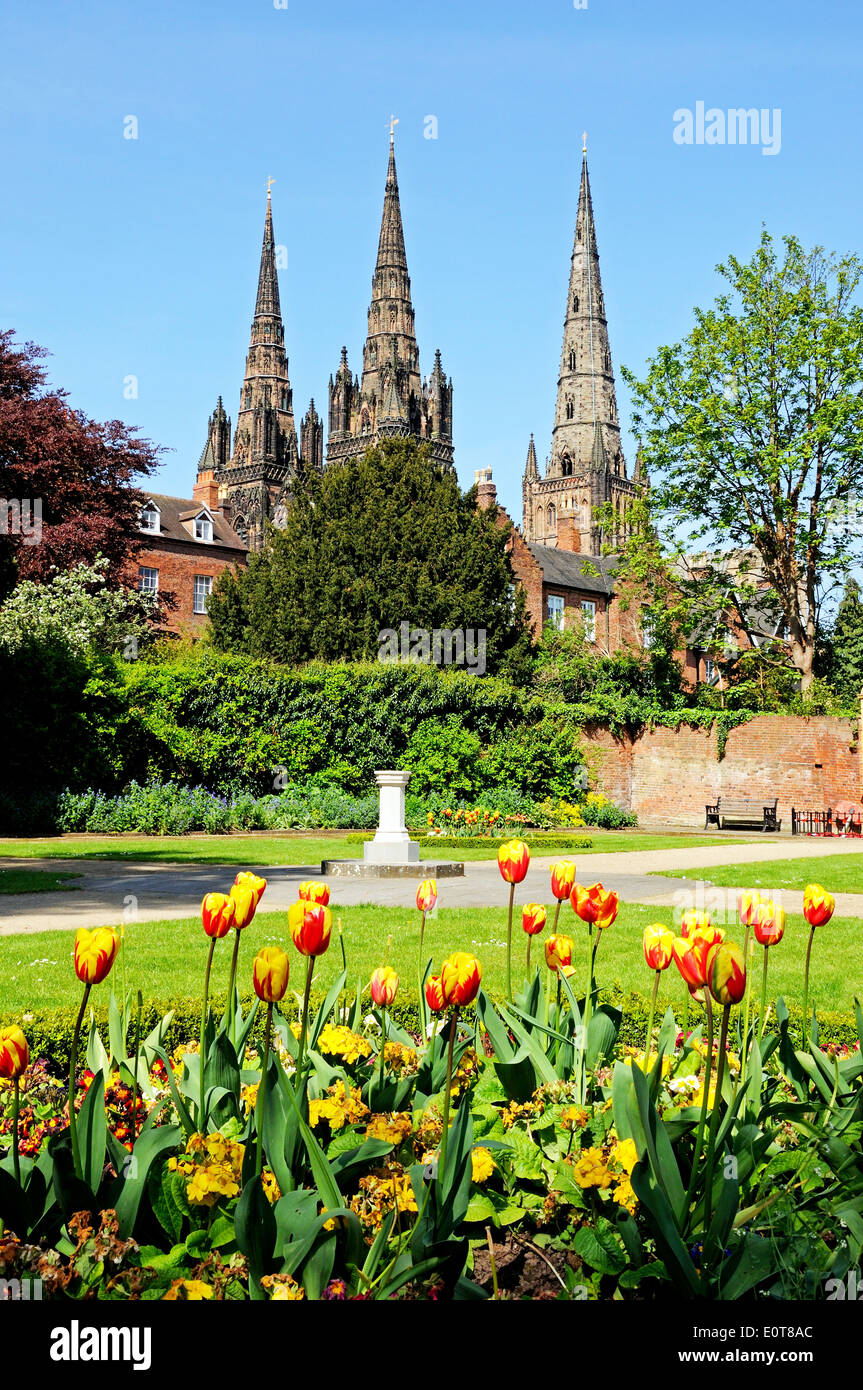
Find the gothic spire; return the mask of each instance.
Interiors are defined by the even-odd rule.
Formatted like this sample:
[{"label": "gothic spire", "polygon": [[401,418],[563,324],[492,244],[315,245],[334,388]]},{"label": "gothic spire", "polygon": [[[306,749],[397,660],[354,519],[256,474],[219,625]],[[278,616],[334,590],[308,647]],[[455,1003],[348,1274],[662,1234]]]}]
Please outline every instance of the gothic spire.
[{"label": "gothic spire", "polygon": [[281,318],[279,291],[275,255],[275,247],[272,212],[271,195],[268,189],[267,198],[267,207],[260,265],[258,289],[255,312],[255,317],[264,316]]},{"label": "gothic spire", "polygon": [[539,478],[539,472],[533,432],[531,433],[524,475],[526,479],[534,480]]},{"label": "gothic spire", "polygon": [[406,272],[407,264],[394,150],[394,142],[391,137],[383,212],[380,233],[376,273],[395,267]]}]

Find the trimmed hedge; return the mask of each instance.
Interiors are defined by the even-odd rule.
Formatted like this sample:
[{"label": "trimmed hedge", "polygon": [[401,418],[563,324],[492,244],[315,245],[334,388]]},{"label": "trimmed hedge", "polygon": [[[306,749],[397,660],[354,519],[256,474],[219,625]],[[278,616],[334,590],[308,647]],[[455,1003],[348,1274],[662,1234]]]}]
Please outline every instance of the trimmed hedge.
[{"label": "trimmed hedge", "polygon": [[[442,836],[415,834],[411,837],[424,848],[436,848],[457,849],[479,845],[496,845],[511,839],[520,839],[531,849],[550,851],[591,849],[594,841],[588,836],[563,832],[523,830],[509,828],[506,833],[495,836]],[[375,838],[373,833],[353,832],[344,837],[348,843],[369,843]]]}]

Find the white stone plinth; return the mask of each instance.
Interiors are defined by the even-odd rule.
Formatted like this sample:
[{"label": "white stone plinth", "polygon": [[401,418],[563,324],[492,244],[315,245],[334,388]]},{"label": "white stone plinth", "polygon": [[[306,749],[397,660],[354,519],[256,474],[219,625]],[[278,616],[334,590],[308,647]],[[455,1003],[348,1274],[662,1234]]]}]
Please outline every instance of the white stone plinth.
[{"label": "white stone plinth", "polygon": [[411,842],[405,823],[405,791],[411,775],[408,771],[390,770],[379,770],[374,773],[379,790],[379,825],[373,841],[364,845],[364,861],[373,864],[389,864],[394,865],[415,863],[419,862],[419,844]]}]

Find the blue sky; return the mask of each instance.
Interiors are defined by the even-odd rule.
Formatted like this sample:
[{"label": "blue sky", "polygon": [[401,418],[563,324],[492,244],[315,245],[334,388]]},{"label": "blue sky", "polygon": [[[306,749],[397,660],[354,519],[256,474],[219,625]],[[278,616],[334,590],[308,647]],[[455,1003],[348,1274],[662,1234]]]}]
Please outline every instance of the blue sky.
[{"label": "blue sky", "polygon": [[[542,460],[549,449],[583,131],[588,130],[590,166],[613,358],[638,372],[657,347],[686,333],[693,305],[711,301],[719,286],[713,267],[730,252],[747,257],[762,226],[840,251],[863,250],[859,78],[863,21],[852,0],[729,0],[709,6],[638,0],[549,0],[419,4],[400,0],[202,0],[139,4],[6,0],[0,19],[0,126],[4,171],[0,226],[0,323],[49,348],[51,376],[94,418],[122,418],[167,449],[159,486],[188,496],[210,413],[220,392],[235,417],[254,299],[267,176],[272,176],[276,239],[289,250],[280,285],[297,415],[313,395],[321,411],[342,343],[359,364],[383,196],[390,111],[398,115],[397,155],[422,369],[429,371],[436,346],[454,379],[456,462],[465,486],[479,467],[492,466],[501,498],[520,520],[522,469],[531,430]],[[753,146],[681,146],[673,140],[675,110],[708,107],[781,109],[781,150],[772,156]],[[123,139],[124,119],[138,120],[138,140]],[[138,399],[123,398],[128,376],[138,377]],[[438,139],[424,139],[426,117],[437,117]]]}]

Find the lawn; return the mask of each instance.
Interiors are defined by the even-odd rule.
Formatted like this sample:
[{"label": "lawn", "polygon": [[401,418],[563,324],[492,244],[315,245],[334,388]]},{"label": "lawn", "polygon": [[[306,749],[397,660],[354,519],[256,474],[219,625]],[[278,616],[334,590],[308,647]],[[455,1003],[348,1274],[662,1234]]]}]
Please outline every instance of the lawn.
[{"label": "lawn", "polygon": [[[362,858],[362,846],[343,837],[320,835],[257,835],[158,837],[154,836],[69,836],[51,838],[0,840],[0,858],[124,860],[138,862],[245,864],[258,867],[317,863],[323,859]],[[593,838],[593,848],[576,850],[577,857],[590,854],[700,847],[727,843],[727,838],[705,835],[666,834],[634,831],[607,832],[587,827],[581,832]],[[463,847],[441,849],[421,846],[421,858],[426,861],[454,859],[480,860],[497,858],[497,842],[466,842]]]},{"label": "lawn", "polygon": [[[140,988],[148,999],[160,1001],[179,996],[199,996],[208,945],[199,919],[126,925],[124,968],[121,955],[113,976],[115,992]],[[56,931],[0,938],[0,1016],[38,1011],[41,1005],[78,1005],[81,992],[71,964],[72,933]],[[403,992],[415,992],[419,914],[405,909],[369,906],[339,908],[336,900],[333,916],[343,921],[351,988],[359,977],[366,981],[385,957],[388,937],[392,939],[389,961],[402,976]],[[425,944],[436,965],[455,948],[474,951],[482,963],[484,984],[493,994],[504,992],[506,913],[503,907],[442,909],[427,922]],[[859,960],[863,938],[863,920],[847,919],[823,928],[815,944],[813,959],[813,993],[819,1009],[850,1009],[860,988]],[[601,987],[616,985],[645,995],[652,981],[643,959],[640,939],[645,925],[660,915],[670,922],[671,915],[647,906],[624,905],[614,926],[605,932],[598,955],[597,978]],[[293,973],[290,988],[301,991],[305,965],[290,943],[286,912],[261,913],[243,933],[240,963],[242,989],[249,993],[252,956],[265,944],[287,945]],[[784,994],[789,1003],[802,1004],[803,963],[808,930],[801,917],[790,917],[784,941],[771,952],[770,990]],[[576,984],[584,989],[587,969],[587,929],[564,903],[560,926],[575,939]],[[330,984],[342,967],[335,925],[329,952],[316,964],[315,981],[320,986]],[[681,1005],[684,986],[674,966],[661,977],[660,1001]],[[213,981],[215,990],[226,989],[230,955],[230,941],[217,945]],[[526,940],[518,917],[514,926],[514,976],[520,982],[524,964]],[[533,942],[533,959],[542,961],[543,941],[550,928]],[[729,933],[742,942],[740,927]],[[94,1002],[107,1003],[99,989]],[[760,984],[760,958],[754,985]]]},{"label": "lawn", "polygon": [[14,869],[0,869],[0,895],[33,893],[69,890],[78,887],[71,881],[81,876],[76,874],[57,874],[44,870]]},{"label": "lawn", "polygon": [[818,881],[832,893],[863,893],[863,843],[857,851],[818,860],[780,860],[751,864],[736,864],[685,871],[663,871],[662,876],[707,881],[719,887],[732,887],[797,891],[803,891],[808,883]]}]

